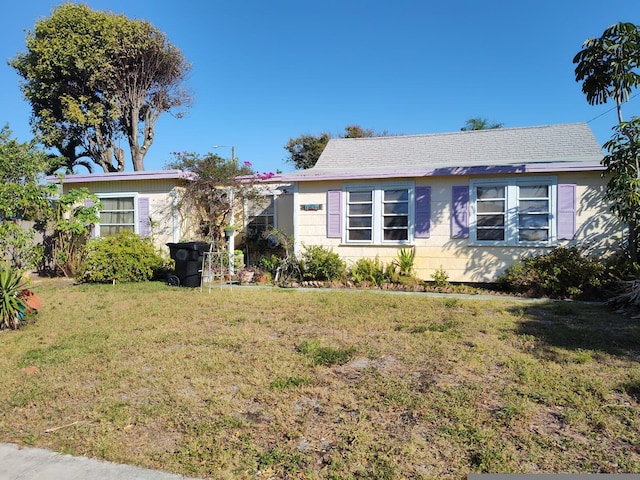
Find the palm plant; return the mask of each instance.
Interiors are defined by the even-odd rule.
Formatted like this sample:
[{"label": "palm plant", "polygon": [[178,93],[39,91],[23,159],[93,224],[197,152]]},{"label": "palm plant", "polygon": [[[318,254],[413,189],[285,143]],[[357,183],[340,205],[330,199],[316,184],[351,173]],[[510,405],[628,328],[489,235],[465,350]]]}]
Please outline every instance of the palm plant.
[{"label": "palm plant", "polygon": [[398,253],[397,257],[392,263],[397,266],[401,275],[410,276],[413,274],[414,265],[415,257],[415,250],[412,248],[401,248]]},{"label": "palm plant", "polygon": [[0,329],[15,329],[19,328],[22,314],[26,308],[26,304],[24,300],[18,296],[19,291],[25,287],[22,281],[22,272],[11,268],[6,262],[0,266]]}]

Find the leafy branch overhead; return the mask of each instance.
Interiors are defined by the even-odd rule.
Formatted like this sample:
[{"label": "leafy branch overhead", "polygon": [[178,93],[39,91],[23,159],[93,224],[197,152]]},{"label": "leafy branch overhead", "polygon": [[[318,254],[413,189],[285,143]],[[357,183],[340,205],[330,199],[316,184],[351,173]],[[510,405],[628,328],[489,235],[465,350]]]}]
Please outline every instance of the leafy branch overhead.
[{"label": "leafy branch overhead", "polygon": [[640,117],[634,116],[628,121],[623,120],[622,105],[629,100],[631,94],[640,84],[640,75],[637,70],[640,65],[640,26],[629,23],[620,22],[606,29],[600,37],[586,40],[582,48],[574,58],[576,81],[582,82],[582,89],[589,104],[593,105],[606,104],[610,99],[616,103],[618,123],[613,129],[615,134],[603,146],[608,152],[602,162],[606,169],[608,180],[606,198],[612,202],[612,211],[629,226],[628,233],[628,252],[632,261],[637,263],[639,256],[640,203],[640,149],[637,144],[640,139]]},{"label": "leafy branch overhead", "polygon": [[165,111],[181,116],[192,100],[182,85],[190,69],[181,51],[170,43],[164,34],[145,21],[133,20],[108,12],[95,11],[84,5],[65,3],[53,11],[51,16],[37,22],[33,31],[28,32],[25,52],[18,53],[10,62],[22,78],[21,90],[31,105],[34,131],[41,136],[46,146],[56,148],[65,159],[68,171],[79,165],[90,167],[89,159],[105,172],[123,171],[125,167],[125,154],[120,145],[120,139],[125,139],[129,146],[131,161],[135,171],[144,170],[144,158],[154,140],[155,124]]}]

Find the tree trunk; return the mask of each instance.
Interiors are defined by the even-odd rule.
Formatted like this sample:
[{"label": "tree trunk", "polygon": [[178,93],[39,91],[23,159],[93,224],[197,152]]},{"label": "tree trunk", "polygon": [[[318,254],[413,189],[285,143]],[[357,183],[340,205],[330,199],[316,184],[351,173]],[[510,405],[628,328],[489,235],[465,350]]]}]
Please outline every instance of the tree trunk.
[{"label": "tree trunk", "polygon": [[632,263],[637,263],[639,258],[638,246],[638,225],[636,221],[631,221],[628,226],[629,227],[628,238],[628,250],[629,258]]},{"label": "tree trunk", "polygon": [[142,146],[139,145],[138,128],[138,120],[140,113],[140,108],[132,108],[129,114],[129,124],[127,130],[127,135],[129,143],[131,155],[132,163],[134,171],[144,171],[144,159],[148,146],[145,139]]}]

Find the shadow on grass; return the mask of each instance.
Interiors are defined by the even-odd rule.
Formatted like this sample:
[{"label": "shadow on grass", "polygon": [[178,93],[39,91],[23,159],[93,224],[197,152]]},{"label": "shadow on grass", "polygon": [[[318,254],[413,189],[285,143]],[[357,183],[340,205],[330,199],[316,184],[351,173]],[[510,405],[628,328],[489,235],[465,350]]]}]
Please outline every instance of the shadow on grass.
[{"label": "shadow on grass", "polygon": [[636,359],[640,356],[640,322],[616,313],[610,308],[602,304],[551,302],[541,304],[513,307],[511,311],[522,318],[516,330],[518,335],[529,335],[535,338],[536,343],[546,358],[553,347],[575,352],[580,351],[604,352],[611,355]]}]

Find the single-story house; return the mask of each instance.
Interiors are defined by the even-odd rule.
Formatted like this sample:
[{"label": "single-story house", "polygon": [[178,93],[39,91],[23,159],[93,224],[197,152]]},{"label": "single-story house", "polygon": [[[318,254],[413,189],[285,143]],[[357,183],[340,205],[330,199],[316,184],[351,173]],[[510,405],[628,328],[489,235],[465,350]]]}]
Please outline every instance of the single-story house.
[{"label": "single-story house", "polygon": [[97,237],[106,236],[128,228],[143,237],[151,237],[158,248],[166,249],[165,243],[180,241],[188,232],[188,224],[180,214],[177,205],[180,190],[188,180],[188,175],[178,169],[157,171],[127,172],[67,175],[61,179],[54,176],[48,178],[49,182],[61,183],[62,194],[74,189],[86,188],[98,197],[102,205],[99,223],[95,225],[91,236]]},{"label": "single-story house", "polygon": [[451,281],[492,282],[516,260],[561,245],[579,245],[596,252],[607,247],[622,231],[622,226],[611,213],[603,199],[606,183],[603,172],[601,147],[585,122],[532,127],[495,129],[424,135],[331,139],[314,168],[283,175],[281,180],[293,184],[293,227],[297,253],[309,245],[328,247],[350,263],[363,257],[376,258],[385,264],[393,261],[402,247],[415,250],[415,270],[418,277],[428,280],[442,267]]},{"label": "single-story house", "polygon": [[[98,197],[102,205],[100,213],[100,221],[93,229],[92,236],[99,237],[106,236],[128,228],[143,237],[150,237],[157,248],[168,254],[169,250],[166,244],[186,241],[201,240],[187,212],[178,207],[182,191],[192,175],[179,170],[161,170],[159,171],[147,171],[68,175],[60,179],[55,176],[47,177],[48,181],[61,184],[62,194],[72,189],[86,188]],[[284,185],[277,184],[278,176],[274,176],[269,182],[260,182],[262,200],[238,206],[235,217],[236,234],[232,243],[242,243],[247,233],[254,236],[258,235],[270,225],[289,233],[293,231],[292,218],[293,192]]]}]

